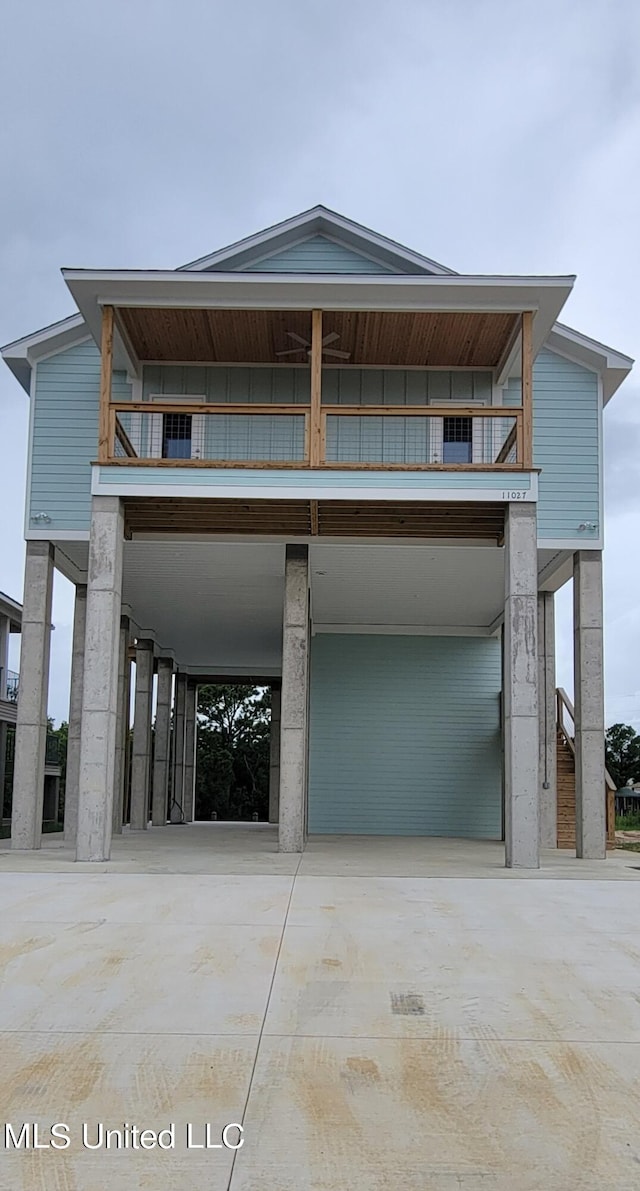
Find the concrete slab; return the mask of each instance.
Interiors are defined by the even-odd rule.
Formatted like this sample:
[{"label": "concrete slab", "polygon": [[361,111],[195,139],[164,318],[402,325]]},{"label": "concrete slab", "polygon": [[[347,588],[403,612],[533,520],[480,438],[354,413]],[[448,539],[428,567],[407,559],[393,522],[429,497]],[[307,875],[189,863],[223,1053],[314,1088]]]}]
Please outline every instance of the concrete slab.
[{"label": "concrete slab", "polygon": [[11,998],[0,997],[0,1018],[5,1029],[25,1031],[100,1030],[105,1033],[119,1032],[200,1034],[257,1033],[262,1022],[281,932],[278,927],[204,926],[93,923],[28,925],[3,922],[0,928],[0,948],[5,980],[12,990]]},{"label": "concrete slab", "polygon": [[229,875],[221,876],[173,874],[170,882],[160,875],[120,873],[116,882],[111,878],[117,874],[95,873],[88,882],[83,873],[74,871],[69,873],[3,873],[2,880],[4,904],[11,923],[93,923],[203,926],[217,924],[231,927],[236,925],[283,926],[293,882],[292,876],[261,877]]},{"label": "concrete slab", "polygon": [[572,1191],[637,1191],[640,1154],[633,1126],[640,1108],[637,1058],[633,1047],[590,1044],[509,1043],[488,1037],[480,1041],[402,1039],[264,1038],[246,1113],[247,1144],[235,1167],[231,1191],[252,1191],[260,1186],[275,1191],[331,1191],[349,1187],[378,1191]]},{"label": "concrete slab", "polygon": [[[69,1124],[70,1146],[64,1150],[7,1151],[0,1148],[0,1188],[4,1191],[108,1191],[163,1191],[176,1187],[183,1191],[227,1191],[234,1154],[229,1150],[186,1150],[186,1124],[210,1122],[216,1142],[221,1128],[237,1119],[245,1103],[255,1058],[256,1040],[245,1036],[217,1037],[166,1033],[141,1037],[131,1033],[105,1035],[96,1028],[88,1031],[2,1035],[0,1110],[2,1122],[37,1122],[47,1140],[52,1122]],[[82,1123],[92,1126],[88,1141],[98,1141],[96,1124],[121,1131],[124,1123],[136,1123],[143,1128],[163,1129],[175,1124],[175,1150],[85,1149],[82,1143]],[[202,1134],[194,1131],[193,1139],[202,1141]]]},{"label": "concrete slab", "polygon": [[519,879],[640,880],[640,858],[622,850],[608,853],[606,861],[577,861],[573,851],[543,850],[540,869],[515,873],[504,868],[504,844],[498,841],[429,837],[316,835],[309,838],[303,855],[278,853],[277,826],[264,823],[198,823],[151,828],[143,833],[124,830],[122,836],[113,840],[110,862],[76,863],[72,849],[65,848],[62,836],[43,836],[43,846],[38,852],[12,853],[8,840],[0,840],[0,872],[139,873],[177,874],[264,875],[387,876],[431,878],[439,877]]},{"label": "concrete slab", "polygon": [[[551,852],[539,874],[506,872],[500,845],[466,841],[313,839],[302,859],[278,854],[275,828],[203,826],[156,829],[117,841],[111,865],[74,865],[57,846],[26,857],[4,852],[0,860],[0,1110],[4,1121],[68,1122],[73,1142],[66,1151],[0,1152],[0,1191],[168,1191],[175,1188],[221,1191],[332,1191],[350,1186],[372,1191],[637,1191],[640,1167],[637,1121],[640,1114],[640,888],[633,854],[619,853],[604,862],[583,862]],[[81,1142],[82,1123],[122,1129],[124,1122],[155,1131],[176,1124],[176,1149],[88,1151]],[[187,1120],[200,1140],[209,1121],[215,1142],[223,1125],[238,1120],[245,1130],[242,1150],[186,1150]]]},{"label": "concrete slab", "polygon": [[[570,886],[572,898],[565,898],[566,883],[549,881],[539,887],[528,882],[394,881],[358,879],[325,880],[298,877],[265,1025],[265,1034],[312,1036],[539,1039],[619,1041],[640,1042],[640,1013],[636,988],[640,963],[640,940],[611,923],[616,916],[615,899],[598,896],[607,886],[585,882]],[[640,887],[628,889],[627,913],[640,911]]]}]

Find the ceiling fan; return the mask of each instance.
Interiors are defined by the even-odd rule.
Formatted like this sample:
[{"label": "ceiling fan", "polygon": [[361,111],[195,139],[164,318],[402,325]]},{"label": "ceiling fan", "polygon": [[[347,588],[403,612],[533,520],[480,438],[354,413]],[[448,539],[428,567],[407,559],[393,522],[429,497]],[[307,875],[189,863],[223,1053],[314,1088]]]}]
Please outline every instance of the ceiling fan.
[{"label": "ceiling fan", "polygon": [[[309,359],[311,356],[311,344],[309,340],[303,338],[295,332],[287,331],[286,335],[300,346],[293,348],[276,352],[276,356],[279,357],[305,353]],[[350,358],[351,353],[328,347],[327,345],[333,343],[340,338],[340,334],[335,331],[324,336],[322,340],[322,354],[340,359],[346,360]]]}]

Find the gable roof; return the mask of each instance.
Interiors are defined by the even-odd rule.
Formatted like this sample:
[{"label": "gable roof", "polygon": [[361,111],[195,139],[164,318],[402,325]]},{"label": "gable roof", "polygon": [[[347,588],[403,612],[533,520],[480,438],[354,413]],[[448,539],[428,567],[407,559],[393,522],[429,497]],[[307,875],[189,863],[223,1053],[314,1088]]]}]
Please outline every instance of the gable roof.
[{"label": "gable roof", "polygon": [[[100,271],[98,275],[89,271],[62,271],[73,293],[72,279],[79,284],[99,275],[110,286],[119,278],[131,285],[137,277],[146,286],[163,278],[171,288],[194,285],[233,287],[243,278],[248,283],[276,283],[278,273],[283,284],[312,285],[314,277],[323,289],[345,282],[360,290],[365,282],[394,288],[406,280],[408,288],[479,285],[484,287],[504,283],[530,283],[537,286],[564,279],[524,278],[468,278],[320,205],[170,272]],[[2,347],[3,358],[28,394],[32,365],[40,359],[97,335],[96,327],[80,312]],[[548,346],[601,374],[605,401],[612,396],[631,369],[632,359],[553,320],[559,309],[550,316],[544,332]],[[314,253],[317,258],[312,269],[304,265]],[[126,347],[120,367],[128,367]],[[363,262],[362,272],[358,272],[358,260]],[[196,275],[188,282],[185,274]]]},{"label": "gable roof", "polygon": [[260,271],[265,271],[267,259],[293,246],[318,236],[341,245],[394,273],[412,273],[456,276],[455,271],[405,247],[321,205],[310,209],[217,251],[181,266],[184,271],[251,271],[252,265],[260,265]]}]

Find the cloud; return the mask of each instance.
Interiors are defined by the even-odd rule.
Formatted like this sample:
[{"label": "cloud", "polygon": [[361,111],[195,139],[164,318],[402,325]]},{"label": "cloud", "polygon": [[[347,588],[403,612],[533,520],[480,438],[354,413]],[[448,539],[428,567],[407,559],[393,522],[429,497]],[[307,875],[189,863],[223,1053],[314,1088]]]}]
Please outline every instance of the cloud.
[{"label": "cloud", "polygon": [[[73,310],[59,272],[61,265],[174,267],[320,201],[463,272],[578,272],[565,320],[631,354],[639,354],[637,282],[640,268],[636,197],[640,189],[638,44],[640,40],[640,8],[634,1],[546,0],[516,9],[505,0],[270,0],[238,0],[232,5],[202,0],[154,0],[154,4],[114,0],[101,12],[83,0],[26,0],[3,13],[4,58],[0,82],[0,146],[5,182],[0,191],[0,341],[7,342]],[[638,583],[638,383],[632,380],[607,411],[607,686],[611,708],[636,698],[640,629],[635,612]],[[22,586],[27,400],[5,369],[0,370],[1,534],[0,587],[19,596]],[[58,720],[66,714],[68,667],[62,656],[71,620],[71,588],[61,578],[57,584],[50,707]],[[559,598],[559,671],[566,671],[571,638],[566,591]]]}]

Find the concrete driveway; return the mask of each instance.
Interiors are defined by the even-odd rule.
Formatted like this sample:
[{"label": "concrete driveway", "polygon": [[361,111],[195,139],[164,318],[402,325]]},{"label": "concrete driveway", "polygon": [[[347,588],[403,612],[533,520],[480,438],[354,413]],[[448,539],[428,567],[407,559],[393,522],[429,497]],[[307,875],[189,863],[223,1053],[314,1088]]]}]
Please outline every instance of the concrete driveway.
[{"label": "concrete driveway", "polygon": [[[69,1147],[0,1151],[1,1191],[197,1191],[459,1191],[636,1191],[640,1184],[640,877],[633,854],[619,853],[599,865],[584,865],[553,853],[533,880],[503,873],[497,846],[447,841],[314,841],[303,858],[277,856],[270,829],[252,834],[198,826],[153,831],[118,843],[112,867],[76,866],[55,846],[34,857],[0,853],[0,1123],[39,1122],[41,1144],[55,1122],[68,1125]],[[208,1122],[213,1146],[227,1123],[243,1125],[243,1147],[202,1150]],[[132,1148],[133,1127],[164,1133],[165,1148]],[[85,1148],[100,1141],[100,1125],[129,1139],[127,1148]],[[229,1146],[238,1143],[238,1129],[227,1132]]]}]

